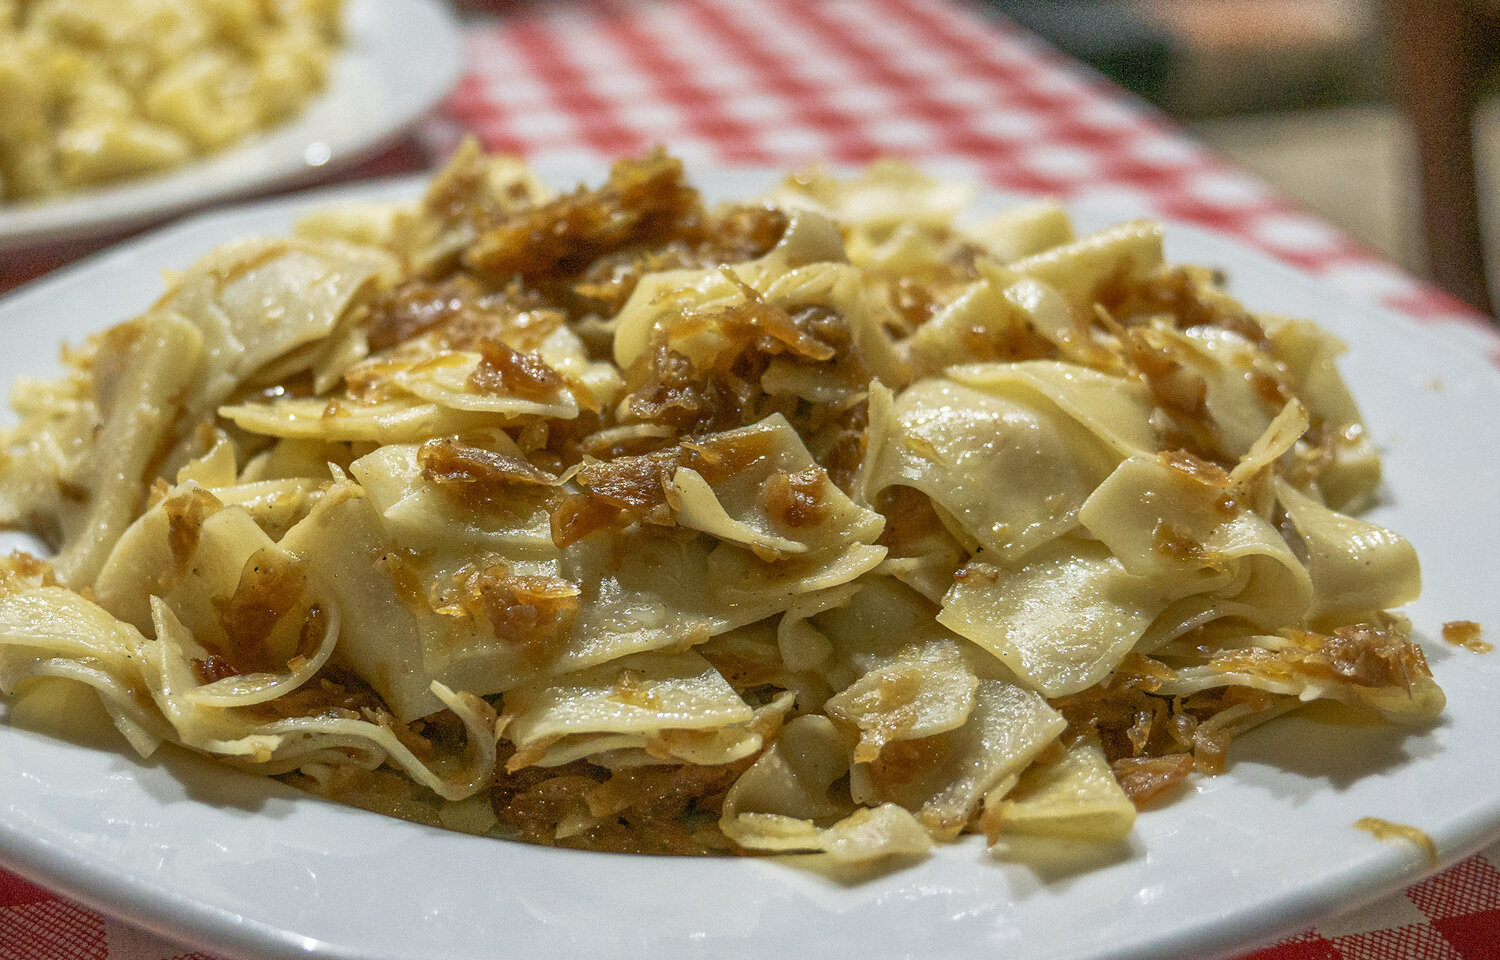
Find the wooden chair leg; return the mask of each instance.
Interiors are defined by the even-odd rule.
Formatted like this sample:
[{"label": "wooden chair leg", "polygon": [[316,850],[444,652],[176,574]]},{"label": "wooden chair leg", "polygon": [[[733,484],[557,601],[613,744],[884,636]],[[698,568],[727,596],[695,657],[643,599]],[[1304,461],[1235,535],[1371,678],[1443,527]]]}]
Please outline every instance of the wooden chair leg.
[{"label": "wooden chair leg", "polygon": [[1396,56],[1396,75],[1401,99],[1413,129],[1418,146],[1427,259],[1433,278],[1444,289],[1487,314],[1492,314],[1478,204],[1473,127],[1477,84],[1481,65],[1482,27],[1473,14],[1472,0],[1385,0]]}]

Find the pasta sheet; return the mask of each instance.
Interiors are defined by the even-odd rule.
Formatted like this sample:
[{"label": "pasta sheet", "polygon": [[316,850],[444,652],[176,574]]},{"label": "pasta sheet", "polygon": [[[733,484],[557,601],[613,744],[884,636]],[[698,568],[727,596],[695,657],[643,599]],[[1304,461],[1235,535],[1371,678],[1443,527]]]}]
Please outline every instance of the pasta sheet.
[{"label": "pasta sheet", "polygon": [[68,351],[63,377],[18,382],[0,466],[0,520],[43,536],[56,553],[0,562],[0,690],[56,678],[94,690],[126,740],[143,755],[167,741],[359,806],[474,833],[595,849],[668,853],[818,852],[845,863],[918,855],[965,832],[981,832],[1005,856],[1041,839],[1113,843],[1128,834],[1136,811],[1193,774],[1222,770],[1231,736],[1315,699],[1407,724],[1431,721],[1444,699],[1397,609],[1419,593],[1418,559],[1406,540],[1351,513],[1377,494],[1379,459],[1333,361],[1342,345],[1308,321],[1251,314],[1210,270],[1165,263],[1159,226],[1138,221],[1080,238],[1062,211],[1045,204],[966,221],[969,189],[884,163],[848,179],[803,172],[769,197],[710,208],[664,153],[619,162],[603,184],[554,194],[519,162],[464,147],[416,204],[320,212],[293,238],[242,240],[185,267],[149,311]]}]

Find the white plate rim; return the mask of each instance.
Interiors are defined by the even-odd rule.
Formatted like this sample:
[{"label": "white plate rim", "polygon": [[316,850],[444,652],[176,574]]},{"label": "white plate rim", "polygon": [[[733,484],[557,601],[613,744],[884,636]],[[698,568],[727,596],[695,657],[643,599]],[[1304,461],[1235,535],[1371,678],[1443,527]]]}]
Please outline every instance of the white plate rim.
[{"label": "white plate rim", "polygon": [[[68,844],[68,837],[45,837],[19,828],[14,804],[0,806],[0,862],[89,904],[204,948],[249,958],[322,957],[344,960],[382,960],[420,956],[366,941],[361,945],[295,931],[142,876],[125,877]],[[1183,956],[1208,958],[1239,951],[1276,934],[1291,932],[1410,884],[1432,869],[1407,851],[1370,842],[1348,864],[1317,883],[1304,883],[1259,903],[1260,911],[1190,919],[1157,936],[1102,947],[1084,942],[1045,955],[1081,960]],[[58,290],[110,276],[189,240],[209,226],[232,231],[251,223],[286,222],[298,211],[346,200],[409,195],[418,177],[319,192],[206,215],[157,232],[35,282],[0,301],[0,326],[55,296]],[[1169,244],[1202,252],[1208,260],[1268,278],[1267,309],[1283,310],[1282,299],[1291,304],[1348,300],[1325,286],[1231,239],[1190,226],[1168,225]],[[1443,327],[1425,326],[1356,300],[1345,305],[1363,321],[1415,342],[1473,380],[1477,392],[1493,401],[1500,397],[1500,372],[1472,356],[1472,350]],[[1445,865],[1473,852],[1500,833],[1500,799],[1485,801],[1431,829]],[[553,865],[537,857],[583,865],[579,872],[630,876],[624,861],[655,862],[655,858],[623,858],[501,845],[493,857],[533,867]],[[843,896],[774,863],[733,861],[755,871],[782,871],[781,882],[832,902]],[[723,192],[729,185],[766,184],[770,175],[762,171],[722,170],[698,178]],[[1234,769],[1162,813],[1200,803],[1199,797],[1235,783]],[[426,828],[375,818],[374,834],[399,832],[406,841]],[[561,183],[591,171],[586,165],[542,170],[548,178]],[[655,943],[659,957],[695,956],[690,943]],[[428,831],[421,841],[449,851],[456,841],[486,843]],[[1500,690],[1500,673],[1486,661],[1474,661],[1490,688]],[[360,832],[370,830],[369,815],[333,807],[336,821],[358,816]],[[693,862],[682,865],[685,874],[715,877],[719,867]],[[754,948],[762,935],[753,931],[731,945]],[[0,727],[0,742],[34,735]],[[1083,209],[1080,219],[1098,224],[1102,213]],[[902,955],[879,943],[871,957]],[[1439,669],[1456,655],[1436,650]],[[958,957],[979,954],[961,951],[927,954]],[[955,853],[945,850],[938,859],[957,864]],[[1006,194],[991,194],[991,203],[1008,202]],[[1495,530],[1493,512],[1480,518]],[[742,949],[727,955],[749,956],[755,949]],[[294,807],[317,803],[301,797]],[[1121,212],[1110,208],[1106,220]]]}]

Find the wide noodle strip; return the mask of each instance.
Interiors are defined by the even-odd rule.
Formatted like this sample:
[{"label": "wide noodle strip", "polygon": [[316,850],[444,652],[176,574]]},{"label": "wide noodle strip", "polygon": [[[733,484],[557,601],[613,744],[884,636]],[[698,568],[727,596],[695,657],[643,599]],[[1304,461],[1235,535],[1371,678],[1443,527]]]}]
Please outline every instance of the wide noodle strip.
[{"label": "wide noodle strip", "polygon": [[1164,263],[1159,225],[1138,221],[1079,238],[1062,210],[1043,204],[966,221],[969,189],[884,163],[849,179],[801,173],[767,198],[706,207],[676,161],[660,153],[617,163],[604,184],[555,195],[517,160],[485,157],[468,144],[415,204],[322,211],[289,239],[244,239],[184,269],[149,311],[66,351],[62,378],[17,382],[0,465],[0,519],[47,542],[50,558],[18,553],[0,563],[0,687],[36,705],[77,703],[58,684],[85,684],[140,754],[169,742],[367,809],[478,834],[591,849],[667,853],[821,852],[844,863],[918,854],[968,831],[1007,851],[1047,838],[1108,843],[1130,831],[1136,808],[1224,765],[1232,736],[1316,699],[1402,724],[1431,722],[1444,700],[1398,608],[1420,591],[1416,553],[1400,536],[1348,513],[1374,499],[1380,462],[1333,360],[1343,346],[1309,321],[1253,315],[1227,295],[1213,271]]}]

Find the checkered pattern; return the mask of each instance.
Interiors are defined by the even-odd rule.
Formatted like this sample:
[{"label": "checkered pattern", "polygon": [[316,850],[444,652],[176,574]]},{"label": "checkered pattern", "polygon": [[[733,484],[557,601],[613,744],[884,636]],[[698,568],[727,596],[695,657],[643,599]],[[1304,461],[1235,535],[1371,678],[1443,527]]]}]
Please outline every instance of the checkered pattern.
[{"label": "checkered pattern", "polygon": [[1500,859],[1500,847],[1495,847],[1380,903],[1264,949],[1244,960],[1495,960],[1500,957]]},{"label": "checkered pattern", "polygon": [[[490,149],[543,157],[608,159],[663,143],[690,161],[787,167],[820,159],[849,164],[898,155],[1003,188],[1083,201],[1123,202],[1235,235],[1358,296],[1377,300],[1413,316],[1458,328],[1500,362],[1500,339],[1465,306],[1405,276],[1258,181],[1227,166],[1149,109],[1015,28],[948,0],[605,0],[521,7],[497,25],[476,27],[469,36],[470,70],[442,112],[422,127],[419,151],[408,144],[357,173],[415,169],[471,131]],[[1247,960],[1500,960],[1500,845],[1392,898],[1255,953]],[[214,960],[62,900],[33,885],[0,871],[0,960]],[[71,248],[49,254],[60,261],[83,252]],[[0,265],[0,288],[18,280]]]}]

